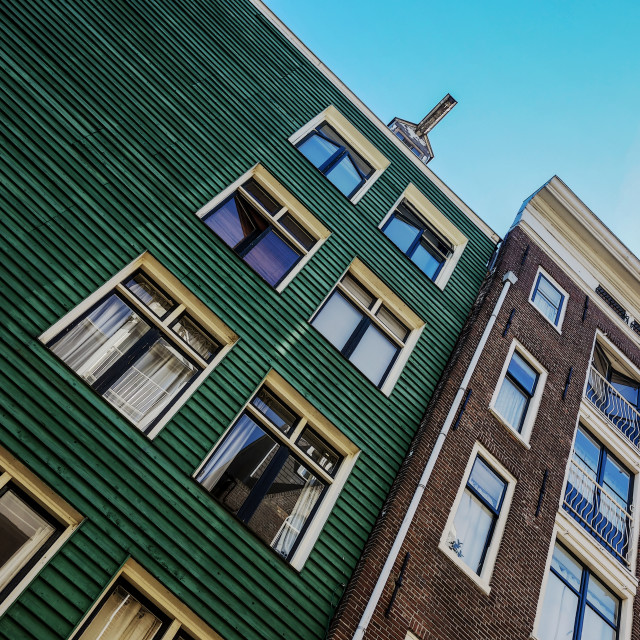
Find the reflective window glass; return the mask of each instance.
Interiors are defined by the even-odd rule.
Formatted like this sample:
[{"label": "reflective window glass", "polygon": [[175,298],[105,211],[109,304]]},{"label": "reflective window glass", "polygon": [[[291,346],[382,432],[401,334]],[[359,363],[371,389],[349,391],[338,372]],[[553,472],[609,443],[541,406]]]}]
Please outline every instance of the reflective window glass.
[{"label": "reflective window glass", "polygon": [[468,482],[478,493],[495,511],[499,510],[500,504],[506,488],[506,483],[486,464],[482,458],[478,457],[475,462],[470,475]]},{"label": "reflective window glass", "polygon": [[220,349],[221,345],[210,336],[203,330],[198,327],[193,320],[186,315],[182,315],[172,326],[172,330],[187,344],[206,361],[210,361],[213,357]]},{"label": "reflective window glass", "polygon": [[282,238],[271,228],[257,243],[244,254],[244,261],[248,264],[272,286],[276,286],[300,259],[301,254]]},{"label": "reflective window glass", "polygon": [[376,385],[380,384],[384,375],[398,352],[399,348],[384,335],[385,334],[373,325],[370,325],[360,339],[357,345],[349,357],[349,359],[356,367]]},{"label": "reflective window glass", "polygon": [[292,430],[299,417],[278,400],[266,387],[262,387],[252,400],[251,404],[268,418],[272,424],[285,434],[289,434]]},{"label": "reflective window glass", "polygon": [[316,433],[306,427],[303,432],[296,442],[297,447],[330,475],[334,474],[342,457],[321,439]]},{"label": "reflective window glass", "polygon": [[534,304],[551,323],[557,324],[559,317],[563,300],[563,296],[549,281],[544,275],[539,274],[536,286],[532,300]]},{"label": "reflective window glass", "polygon": [[156,315],[159,317],[165,316],[171,309],[175,307],[175,303],[163,293],[161,292],[159,288],[152,284],[150,280],[141,273],[137,273],[125,282],[124,285],[128,289]]},{"label": "reflective window glass", "polygon": [[312,325],[339,350],[343,349],[363,318],[363,313],[357,309],[338,292],[334,292],[313,320]]},{"label": "reflective window glass", "polygon": [[538,376],[537,372],[516,352],[514,352],[507,372],[523,387],[525,391],[532,395],[533,393]]}]

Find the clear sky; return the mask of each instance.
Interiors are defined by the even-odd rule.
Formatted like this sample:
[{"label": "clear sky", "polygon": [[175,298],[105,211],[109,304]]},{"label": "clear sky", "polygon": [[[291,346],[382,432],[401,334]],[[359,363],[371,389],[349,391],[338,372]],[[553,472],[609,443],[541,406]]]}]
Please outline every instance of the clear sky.
[{"label": "clear sky", "polygon": [[614,0],[596,3],[589,0],[434,1],[405,0],[394,3],[375,0],[266,0],[268,5],[307,46],[385,123],[397,116],[418,122],[448,91],[459,103],[429,135],[436,156],[428,166],[498,233],[504,236],[523,200],[556,173],[635,254],[640,256],[640,0]]}]

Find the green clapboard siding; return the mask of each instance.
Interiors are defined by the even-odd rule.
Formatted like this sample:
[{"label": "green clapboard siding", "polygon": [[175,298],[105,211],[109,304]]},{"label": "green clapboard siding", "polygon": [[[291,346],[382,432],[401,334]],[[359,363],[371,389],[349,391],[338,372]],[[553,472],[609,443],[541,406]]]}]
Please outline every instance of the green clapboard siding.
[{"label": "green clapboard siding", "polygon": [[[2,253],[1,426],[0,442],[87,518],[0,621],[0,637],[9,640],[65,639],[130,554],[226,639],[320,638],[357,559],[479,287],[493,243],[388,139],[246,0],[103,1],[8,0],[0,4],[0,72]],[[149,440],[58,362],[36,337],[147,249],[241,337],[237,344],[153,442]],[[294,571],[199,488],[190,477],[271,367],[282,375],[363,451],[302,572]],[[193,213],[257,162],[261,163],[333,232],[329,239],[281,295],[272,290],[210,233]],[[427,325],[391,396],[387,399],[310,327],[307,321],[356,255],[423,318]],[[332,103],[392,161],[388,168],[357,206],[350,203],[287,142],[290,135]],[[409,181],[414,183],[471,239],[444,293],[435,287],[378,231],[378,225]]]}]

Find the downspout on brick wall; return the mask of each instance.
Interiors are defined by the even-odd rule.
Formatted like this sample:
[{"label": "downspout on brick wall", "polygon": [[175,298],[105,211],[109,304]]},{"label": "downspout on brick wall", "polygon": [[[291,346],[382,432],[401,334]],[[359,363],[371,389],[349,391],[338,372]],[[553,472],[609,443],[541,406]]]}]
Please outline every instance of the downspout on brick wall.
[{"label": "downspout on brick wall", "polygon": [[387,582],[414,517],[423,494],[464,395],[472,375],[511,285],[516,283],[518,279],[514,272],[510,271],[503,276],[503,288],[486,325],[468,368],[458,390],[426,465],[390,551],[354,635],[352,640],[362,640]]}]

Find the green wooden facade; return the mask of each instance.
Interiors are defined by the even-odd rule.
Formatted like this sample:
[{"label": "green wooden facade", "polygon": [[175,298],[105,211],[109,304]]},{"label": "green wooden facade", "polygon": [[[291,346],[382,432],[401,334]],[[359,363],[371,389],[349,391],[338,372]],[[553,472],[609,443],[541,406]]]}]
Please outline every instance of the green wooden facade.
[{"label": "green wooden facade", "polygon": [[[7,640],[66,639],[130,555],[225,639],[321,638],[366,539],[477,292],[495,243],[408,158],[400,143],[389,138],[247,0],[161,2],[9,0],[0,4],[0,75],[2,243],[2,419],[0,443],[86,519],[0,620],[0,638]],[[150,440],[73,374],[37,338],[145,250],[150,252],[239,336],[239,341],[154,440]],[[362,450],[361,454],[302,571],[295,571],[195,484],[192,474],[272,367]],[[274,291],[203,226],[194,212],[259,161],[331,231],[331,236],[281,294]],[[391,395],[387,398],[341,356],[307,322],[355,256],[359,258],[425,321],[425,328]],[[331,103],[391,161],[389,166],[356,206],[346,199],[287,141],[293,133]],[[470,240],[444,292],[427,279],[377,228],[409,181],[416,185]]]}]

